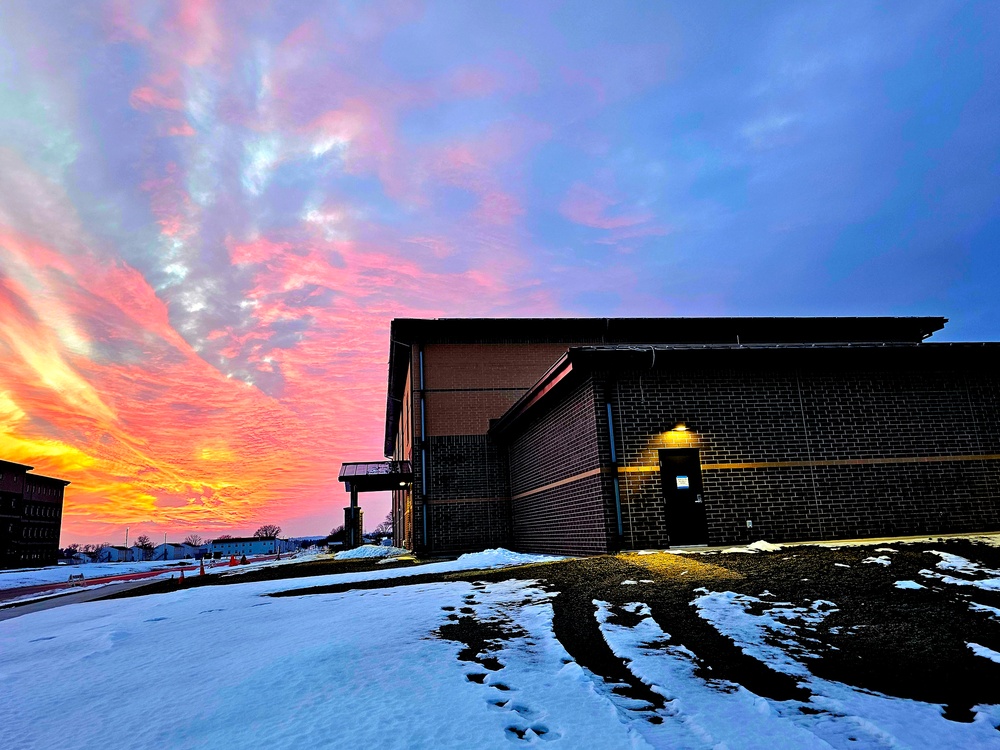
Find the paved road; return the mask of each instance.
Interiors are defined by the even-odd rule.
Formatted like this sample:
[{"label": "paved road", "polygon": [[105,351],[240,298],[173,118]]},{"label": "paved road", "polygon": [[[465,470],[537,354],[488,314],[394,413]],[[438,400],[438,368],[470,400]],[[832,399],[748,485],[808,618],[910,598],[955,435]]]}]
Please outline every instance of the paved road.
[{"label": "paved road", "polygon": [[[109,576],[87,578],[82,582],[71,583],[67,581],[0,590],[0,608],[6,602],[30,596],[70,591],[79,586],[92,586],[99,584],[134,582],[149,583],[148,579],[169,574],[177,576],[183,570],[186,576],[196,575],[201,566],[192,563],[146,571]],[[220,560],[206,563],[206,569],[222,567],[229,567],[229,560]],[[66,566],[67,576],[72,573],[82,573],[86,576],[86,566]],[[276,559],[276,555],[263,555],[247,559],[251,563]],[[95,591],[108,593],[122,589],[103,586]],[[65,596],[57,598],[62,601]]]},{"label": "paved road", "polygon": [[89,601],[118,592],[151,584],[153,580],[144,579],[136,581],[127,581],[89,589],[73,591],[54,595],[46,598],[29,602],[21,605],[11,604],[0,608],[0,622],[30,613],[54,608],[70,604]]}]

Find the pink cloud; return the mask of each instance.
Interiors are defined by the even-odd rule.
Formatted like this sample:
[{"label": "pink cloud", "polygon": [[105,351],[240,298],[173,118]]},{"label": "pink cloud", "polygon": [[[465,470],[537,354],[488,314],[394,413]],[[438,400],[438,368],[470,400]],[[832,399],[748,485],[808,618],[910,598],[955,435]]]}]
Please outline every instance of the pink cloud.
[{"label": "pink cloud", "polygon": [[129,103],[133,108],[141,110],[146,110],[155,108],[173,110],[182,110],[184,106],[183,101],[176,97],[170,96],[150,86],[141,86],[133,90],[129,98]]},{"label": "pink cloud", "polygon": [[105,23],[105,32],[108,38],[112,42],[139,41],[148,41],[150,37],[149,29],[134,17],[134,4],[129,0],[114,0],[106,6]]},{"label": "pink cloud", "polygon": [[180,44],[180,56],[184,63],[191,67],[199,67],[216,60],[223,46],[223,39],[216,16],[216,9],[213,0],[181,0],[177,13],[171,25],[176,32],[175,42]]},{"label": "pink cloud", "polygon": [[648,211],[626,212],[610,212],[620,206],[620,201],[600,191],[581,182],[577,182],[572,185],[567,195],[560,205],[560,213],[569,220],[582,225],[602,229],[618,229],[643,224],[653,219],[654,215]]},{"label": "pink cloud", "polygon": [[505,86],[505,81],[496,70],[482,67],[463,67],[454,71],[449,77],[449,90],[455,95],[462,97],[484,97],[496,92]]},{"label": "pink cloud", "polygon": [[166,131],[166,135],[171,136],[189,137],[193,136],[197,133],[189,123],[185,122],[183,124],[174,126],[169,126]]}]

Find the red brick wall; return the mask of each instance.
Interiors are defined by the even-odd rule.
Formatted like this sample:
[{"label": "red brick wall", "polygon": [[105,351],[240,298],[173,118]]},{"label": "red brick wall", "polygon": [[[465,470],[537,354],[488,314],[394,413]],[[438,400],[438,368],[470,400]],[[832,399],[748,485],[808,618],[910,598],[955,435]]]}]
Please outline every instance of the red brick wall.
[{"label": "red brick wall", "polygon": [[427,430],[429,436],[486,434],[490,418],[499,418],[525,391],[520,390],[436,391],[429,391],[426,395],[427,421]]},{"label": "red brick wall", "polygon": [[525,390],[535,383],[565,352],[569,344],[550,343],[538,344],[427,344],[424,349],[425,375],[425,388],[433,390],[517,388]]}]

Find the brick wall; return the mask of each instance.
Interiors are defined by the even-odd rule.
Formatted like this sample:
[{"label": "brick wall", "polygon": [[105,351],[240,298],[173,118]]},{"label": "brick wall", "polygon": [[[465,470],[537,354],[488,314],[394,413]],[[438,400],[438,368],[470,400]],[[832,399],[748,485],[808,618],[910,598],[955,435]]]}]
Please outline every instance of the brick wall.
[{"label": "brick wall", "polygon": [[506,389],[500,390],[430,391],[426,392],[427,430],[429,436],[450,435],[485,434],[489,426],[489,420],[501,416],[528,389]]},{"label": "brick wall", "polygon": [[550,343],[529,344],[525,343],[503,343],[483,344],[427,344],[424,349],[425,375],[425,387],[429,390],[481,389],[516,388],[526,390],[538,380],[559,358],[566,351],[568,344]]},{"label": "brick wall", "polygon": [[[499,344],[431,344],[424,345],[424,393],[426,414],[427,486],[429,548],[423,545],[423,523],[422,472],[419,440],[414,443],[413,463],[415,475],[412,508],[407,525],[415,546],[435,552],[455,552],[511,545],[511,510],[506,455],[486,438],[490,419],[499,417],[566,351],[566,345],[513,343]],[[412,347],[411,381],[418,386],[407,396],[417,437],[420,432],[419,348]]]},{"label": "brick wall", "polygon": [[520,431],[509,447],[514,543],[516,549],[537,552],[580,554],[597,554],[605,552],[612,546],[611,511],[608,506],[608,480],[600,471],[603,455],[598,415],[603,403],[592,381],[588,380],[566,394],[544,413],[537,416]]},{"label": "brick wall", "polygon": [[509,501],[504,497],[502,500],[463,501],[433,501],[428,505],[429,512],[431,551],[436,552],[461,552],[509,546],[511,534]]},{"label": "brick wall", "polygon": [[[659,448],[700,447],[710,544],[724,544],[762,538],[774,541],[957,532],[1000,528],[1000,460],[958,460],[962,457],[1000,453],[1000,381],[989,373],[913,369],[850,369],[842,366],[835,369],[805,369],[799,372],[763,369],[731,370],[678,369],[618,374],[612,400],[622,456],[622,498],[626,545],[635,548],[668,545],[668,526],[657,468]],[[688,423],[690,433],[669,432],[679,419]],[[717,465],[776,463],[792,466],[725,467]]]}]

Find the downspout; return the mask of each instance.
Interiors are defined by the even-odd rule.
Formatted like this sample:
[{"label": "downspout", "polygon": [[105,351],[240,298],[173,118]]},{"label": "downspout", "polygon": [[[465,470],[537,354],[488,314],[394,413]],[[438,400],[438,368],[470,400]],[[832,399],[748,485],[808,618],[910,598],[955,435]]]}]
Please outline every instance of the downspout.
[{"label": "downspout", "polygon": [[607,397],[610,395],[608,388],[605,393],[611,456],[611,471],[614,494],[617,526],[617,545],[619,549],[623,546],[623,525],[620,496],[617,457],[615,443],[615,436],[613,424],[611,400]]},{"label": "downspout", "polygon": [[419,366],[420,406],[421,434],[421,471],[422,503],[423,537],[425,548],[429,550],[428,525],[427,479],[427,446],[425,410],[424,356],[422,344],[418,350]]}]

